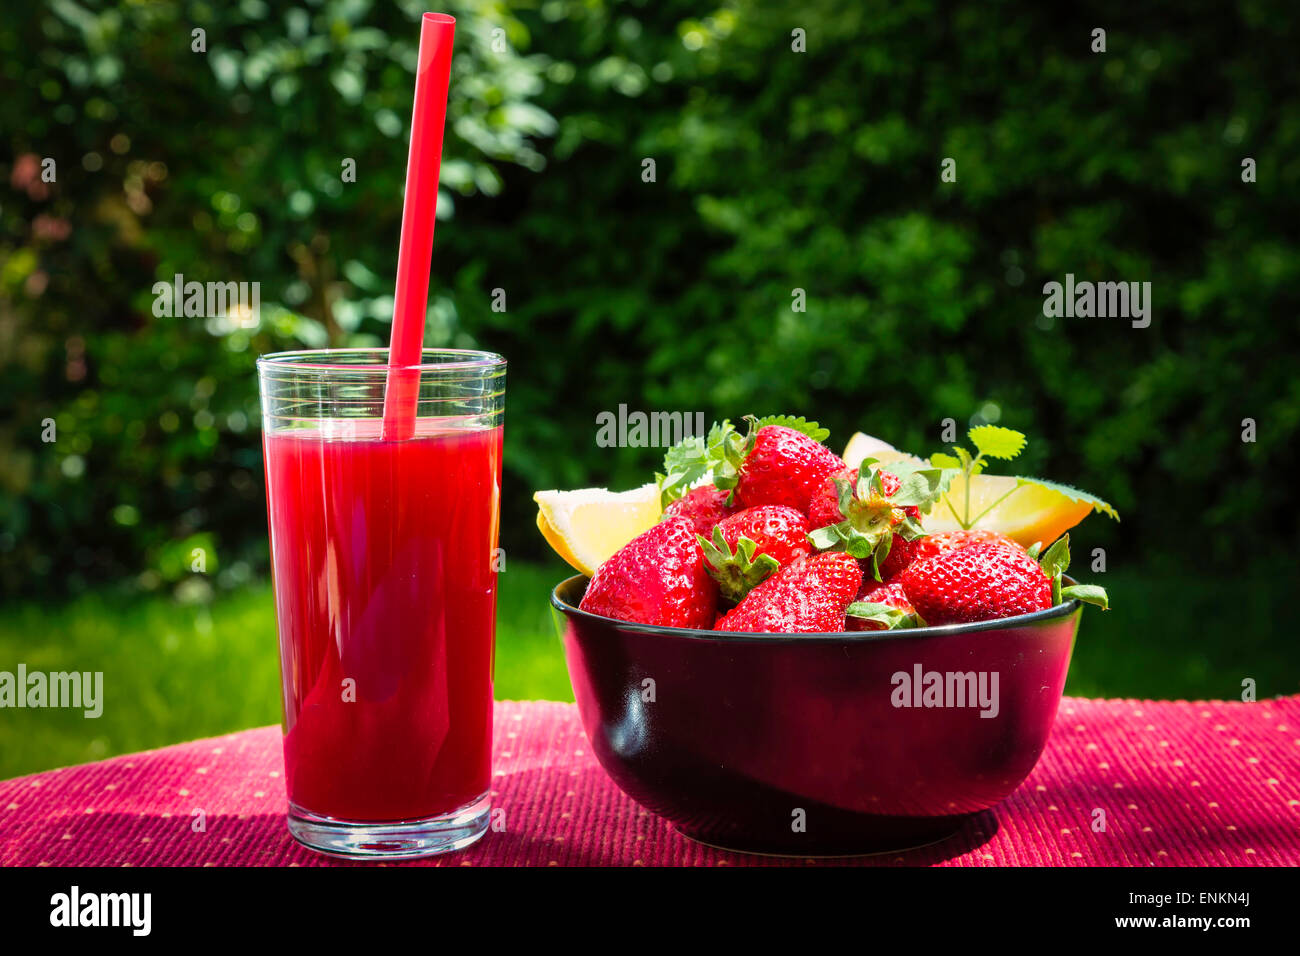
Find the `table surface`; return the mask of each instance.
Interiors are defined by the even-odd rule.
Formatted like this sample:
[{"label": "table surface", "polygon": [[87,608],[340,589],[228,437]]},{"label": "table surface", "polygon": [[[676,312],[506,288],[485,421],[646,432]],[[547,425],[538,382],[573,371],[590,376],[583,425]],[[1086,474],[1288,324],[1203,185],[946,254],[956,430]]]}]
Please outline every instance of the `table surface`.
[{"label": "table surface", "polygon": [[[1013,795],[990,811],[973,817],[956,837],[918,850],[833,862],[869,865],[1300,865],[1300,696],[1247,703],[1064,699],[1046,750],[1032,774]],[[360,865],[319,856],[294,844],[284,825],[285,794],[279,727],[261,728],[0,782],[0,865]],[[504,809],[504,827],[463,852],[399,865],[816,865],[823,861],[773,858],[727,852],[696,844],[622,794],[597,765],[573,704],[540,701],[496,703],[493,804]],[[1095,829],[1098,808],[1105,812],[1105,830]],[[195,810],[203,810],[205,827],[195,828]]]}]

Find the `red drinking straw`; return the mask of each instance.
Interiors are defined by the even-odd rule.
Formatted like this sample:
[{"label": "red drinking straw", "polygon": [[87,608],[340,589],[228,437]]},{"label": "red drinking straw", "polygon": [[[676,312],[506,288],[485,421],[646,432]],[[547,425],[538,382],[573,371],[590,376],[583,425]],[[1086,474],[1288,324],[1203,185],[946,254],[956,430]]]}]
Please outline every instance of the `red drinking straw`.
[{"label": "red drinking straw", "polygon": [[455,23],[453,16],[427,12],[422,17],[411,134],[398,261],[382,431],[383,440],[404,440],[413,436],[418,402],[419,370],[412,368],[421,362],[443,138]]}]

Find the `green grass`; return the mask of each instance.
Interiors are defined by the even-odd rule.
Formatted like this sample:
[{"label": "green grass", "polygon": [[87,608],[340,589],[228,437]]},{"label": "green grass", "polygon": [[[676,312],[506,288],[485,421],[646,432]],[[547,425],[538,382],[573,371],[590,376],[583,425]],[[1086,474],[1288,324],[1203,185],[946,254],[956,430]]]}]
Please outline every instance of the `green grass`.
[{"label": "green grass", "polygon": [[1262,563],[1227,574],[1191,578],[1174,572],[1111,572],[1088,579],[1107,588],[1113,610],[1085,609],[1075,647],[1066,693],[1079,696],[1167,699],[1242,699],[1243,679],[1254,679],[1257,699],[1300,693],[1300,646],[1289,623],[1295,572],[1289,563]]},{"label": "green grass", "polygon": [[[87,720],[78,709],[6,709],[0,712],[0,779],[46,769],[277,722],[281,719],[278,661],[273,600],[268,582],[218,596],[210,606],[183,605],[166,596],[130,598],[91,593],[58,607],[32,602],[0,610],[0,670],[14,672],[21,661],[29,671],[103,671],[105,705],[101,717]],[[573,699],[562,652],[547,600],[551,587],[570,572],[563,565],[508,562],[499,582],[495,693],[499,699]]]},{"label": "green grass", "polygon": [[563,648],[549,601],[550,594],[556,583],[575,572],[565,564],[558,561],[544,564],[507,563],[505,572],[499,576],[498,620],[495,666],[495,694],[498,699],[543,699],[573,701],[573,695],[564,659]]},{"label": "green grass", "polygon": [[[129,598],[92,593],[58,607],[32,602],[0,610],[0,670],[14,671],[20,661],[31,671],[103,671],[105,704],[102,717],[90,720],[71,710],[6,710],[0,713],[0,778],[275,722],[280,720],[278,667],[270,586],[260,584],[220,596],[208,607],[182,605],[165,596]],[[1290,586],[1285,569],[1274,566],[1246,573],[1234,581],[1112,572],[1104,576],[1115,610],[1086,609],[1066,693],[1088,696],[1163,698],[1240,698],[1243,678],[1254,678],[1259,698],[1300,691],[1300,645],[1281,627]],[[547,598],[553,584],[568,573],[562,565],[510,562],[500,580],[495,693],[501,699],[573,699]]]}]

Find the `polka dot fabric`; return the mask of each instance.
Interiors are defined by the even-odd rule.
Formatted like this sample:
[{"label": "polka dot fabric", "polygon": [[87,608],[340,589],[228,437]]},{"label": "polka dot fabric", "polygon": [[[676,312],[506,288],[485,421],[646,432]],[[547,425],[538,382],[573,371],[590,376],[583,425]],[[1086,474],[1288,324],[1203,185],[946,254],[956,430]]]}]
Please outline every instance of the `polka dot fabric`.
[{"label": "polka dot fabric", "polygon": [[[1249,703],[1063,700],[1047,750],[1029,779],[1005,802],[969,821],[958,835],[934,847],[844,861],[836,865],[1300,865],[1300,696]],[[268,727],[0,782],[0,865],[218,866],[249,865],[301,866],[346,865],[299,848],[287,834],[279,728]],[[551,702],[498,702],[492,798],[503,826],[463,853],[397,865],[828,865],[820,861],[765,858],[716,850],[694,843],[623,795],[597,765],[573,705]]]}]

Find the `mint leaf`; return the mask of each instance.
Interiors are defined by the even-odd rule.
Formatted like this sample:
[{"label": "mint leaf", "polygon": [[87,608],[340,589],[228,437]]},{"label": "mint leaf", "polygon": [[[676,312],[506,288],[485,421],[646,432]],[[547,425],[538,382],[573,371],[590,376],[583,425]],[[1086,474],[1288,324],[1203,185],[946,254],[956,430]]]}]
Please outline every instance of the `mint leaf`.
[{"label": "mint leaf", "polygon": [[714,424],[706,437],[688,436],[666,451],[664,461],[664,474],[659,480],[662,507],[680,498],[692,488],[708,479],[721,490],[733,490],[738,480],[739,468],[747,451],[746,440],[728,420]]},{"label": "mint leaf", "polygon": [[830,431],[814,421],[808,421],[801,417],[785,415],[772,415],[755,419],[753,426],[754,430],[767,425],[776,425],[786,427],[801,432],[816,441],[822,442],[830,435]]},{"label": "mint leaf", "polygon": [[1103,513],[1117,521],[1121,520],[1118,513],[1109,503],[1091,494],[1076,488],[1042,479],[1022,476],[1017,476],[1018,485],[1031,485],[1046,488],[1057,492],[1076,502],[1090,504],[1095,512]]},{"label": "mint leaf", "polygon": [[955,456],[944,453],[936,453],[931,455],[929,460],[931,465],[945,469],[952,469],[960,471],[963,467],[960,459]]},{"label": "mint leaf", "polygon": [[1023,450],[1027,441],[1026,436],[1018,431],[993,425],[982,425],[968,430],[968,438],[975,446],[979,454],[984,457],[1006,460],[1015,459]]},{"label": "mint leaf", "polygon": [[664,474],[657,476],[661,495],[661,505],[665,507],[671,502],[680,498],[709,471],[706,442],[701,436],[688,436],[666,451],[664,462]]}]

